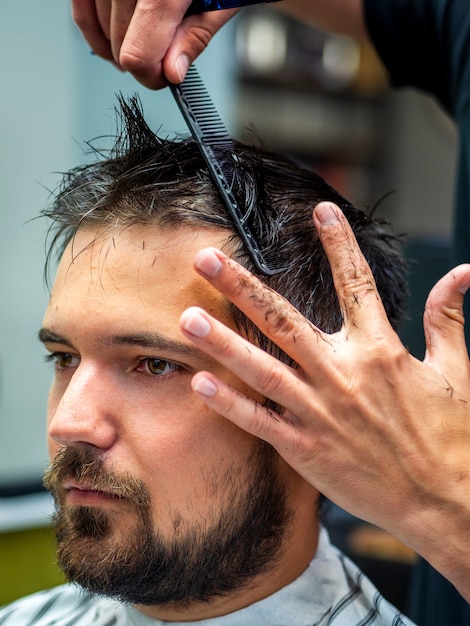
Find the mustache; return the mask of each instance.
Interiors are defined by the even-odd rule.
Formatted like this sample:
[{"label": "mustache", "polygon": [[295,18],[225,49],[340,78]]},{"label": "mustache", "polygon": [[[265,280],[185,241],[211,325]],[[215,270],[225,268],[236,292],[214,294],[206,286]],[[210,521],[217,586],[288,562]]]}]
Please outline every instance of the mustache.
[{"label": "mustache", "polygon": [[144,483],[129,474],[119,475],[105,468],[101,457],[97,456],[90,448],[84,448],[62,446],[56,455],[44,475],[43,480],[44,487],[57,499],[64,481],[71,480],[85,484],[90,490],[101,491],[122,499],[128,500],[139,508],[148,507],[150,502],[150,494]]}]

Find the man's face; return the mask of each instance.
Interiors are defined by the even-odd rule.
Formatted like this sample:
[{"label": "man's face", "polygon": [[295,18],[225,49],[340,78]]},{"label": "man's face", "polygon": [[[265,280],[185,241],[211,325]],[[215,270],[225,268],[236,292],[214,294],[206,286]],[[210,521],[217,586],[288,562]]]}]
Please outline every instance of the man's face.
[{"label": "man's face", "polygon": [[201,306],[233,328],[226,300],[191,270],[195,252],[207,245],[220,246],[225,233],[214,229],[166,231],[148,227],[134,227],[105,235],[81,229],[62,257],[40,335],[56,366],[48,404],[49,447],[52,465],[45,479],[56,500],[58,511],[56,517],[59,561],[67,575],[89,589],[137,604],[184,607],[232,593],[273,565],[277,559],[289,513],[285,500],[285,469],[271,449],[209,410],[191,391],[190,380],[196,370],[210,370],[244,392],[253,395],[240,381],[198,350],[178,331],[179,314],[190,305]]}]

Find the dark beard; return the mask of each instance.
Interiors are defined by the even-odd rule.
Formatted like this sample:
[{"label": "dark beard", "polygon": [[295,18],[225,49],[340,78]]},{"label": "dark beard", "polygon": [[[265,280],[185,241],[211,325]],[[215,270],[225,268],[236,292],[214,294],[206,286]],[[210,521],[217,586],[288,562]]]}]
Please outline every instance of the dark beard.
[{"label": "dark beard", "polygon": [[[208,492],[223,494],[222,504],[215,505],[210,517],[190,527],[177,512],[173,514],[174,538],[164,538],[153,527],[149,493],[145,486],[131,477],[117,477],[103,470],[101,461],[89,449],[67,448],[57,455],[45,477],[45,485],[52,493],[56,502],[55,516],[58,562],[68,579],[97,594],[113,597],[126,603],[148,605],[171,605],[183,609],[194,602],[207,602],[246,587],[252,579],[272,566],[279,556],[283,537],[290,514],[287,509],[285,490],[278,475],[277,454],[269,445],[258,441],[242,475],[231,470],[224,476],[208,480]],[[93,507],[70,507],[61,505],[59,485],[66,478],[86,481],[98,489],[112,491],[123,501],[122,506],[134,513],[137,522],[116,539],[115,525],[119,523],[118,514]]]}]

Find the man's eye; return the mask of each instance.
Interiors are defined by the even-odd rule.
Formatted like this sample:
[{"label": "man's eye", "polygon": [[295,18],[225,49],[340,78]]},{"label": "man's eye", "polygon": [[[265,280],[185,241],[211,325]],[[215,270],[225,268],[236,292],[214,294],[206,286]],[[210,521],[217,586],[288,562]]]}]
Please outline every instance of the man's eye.
[{"label": "man's eye", "polygon": [[55,366],[55,369],[59,371],[78,367],[80,360],[77,356],[69,353],[56,352],[46,356],[46,361],[53,362]]},{"label": "man's eye", "polygon": [[158,376],[165,375],[169,374],[175,371],[179,371],[181,368],[180,366],[172,362],[161,359],[155,358],[146,358],[141,361],[142,366],[145,371],[150,374],[154,376]]}]

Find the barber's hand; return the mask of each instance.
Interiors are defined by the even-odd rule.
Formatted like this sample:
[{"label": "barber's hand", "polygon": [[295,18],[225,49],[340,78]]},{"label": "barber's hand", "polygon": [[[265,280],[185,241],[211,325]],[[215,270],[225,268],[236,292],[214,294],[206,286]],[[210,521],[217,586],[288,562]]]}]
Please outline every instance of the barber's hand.
[{"label": "barber's hand", "polygon": [[98,55],[113,62],[121,69],[129,72],[145,86],[156,89],[164,87],[168,82],[177,83],[182,81],[189,66],[206,47],[215,33],[238,11],[236,10],[215,11],[184,17],[191,0],[72,0],[73,18],[92,50]]},{"label": "barber's hand", "polygon": [[280,415],[252,401],[207,372],[198,372],[193,379],[193,390],[213,409],[247,431],[271,443],[291,466],[325,495],[354,514],[385,529],[425,557],[470,599],[470,568],[467,557],[470,551],[470,369],[463,331],[462,297],[470,284],[470,265],[461,265],[445,276],[433,289],[428,299],[424,319],[427,349],[424,363],[409,354],[388,322],[369,267],[344,216],[337,207],[323,203],[315,208],[314,221],[331,266],[344,320],[343,328],[332,336],[319,331],[282,298],[220,252],[207,248],[196,257],[196,270],[246,314],[271,339],[297,362],[297,369],[286,366],[240,337],[202,310],[193,308],[182,313],[181,330],[199,347],[260,393],[284,407]]}]

